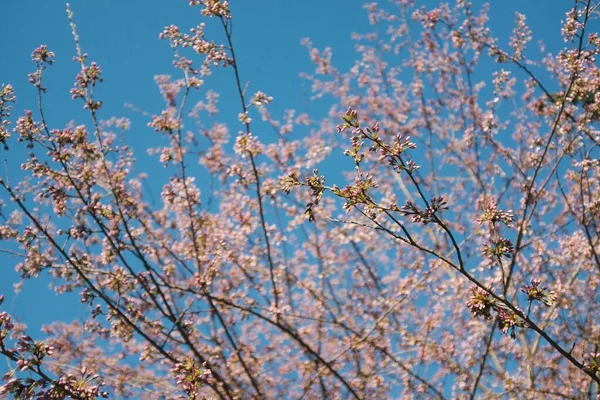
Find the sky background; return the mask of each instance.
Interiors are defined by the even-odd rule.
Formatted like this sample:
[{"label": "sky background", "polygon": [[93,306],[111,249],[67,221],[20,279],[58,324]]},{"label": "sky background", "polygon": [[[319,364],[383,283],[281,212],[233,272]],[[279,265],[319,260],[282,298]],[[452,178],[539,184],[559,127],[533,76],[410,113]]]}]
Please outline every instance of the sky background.
[{"label": "sky background", "polygon": [[[279,118],[283,110],[293,108],[308,112],[313,116],[324,115],[329,107],[308,101],[310,85],[299,77],[300,72],[312,72],[313,68],[305,48],[299,44],[302,37],[310,37],[316,48],[333,47],[333,64],[345,72],[357,57],[350,36],[352,32],[365,32],[370,28],[360,0],[234,0],[231,7],[234,18],[234,42],[243,81],[250,81],[249,94],[260,90],[275,98],[270,110]],[[157,134],[146,126],[147,120],[124,105],[128,103],[151,113],[159,113],[165,104],[152,78],[155,74],[169,74],[179,77],[171,65],[172,53],[167,42],[158,40],[158,35],[166,25],[177,24],[183,32],[205,20],[210,36],[212,23],[199,15],[199,8],[190,8],[185,0],[75,0],[71,3],[83,49],[103,70],[104,83],[96,90],[96,97],[105,103],[99,115],[103,118],[126,116],[134,121],[128,139],[141,157],[147,144]],[[36,110],[37,98],[35,90],[27,81],[27,75],[35,69],[30,57],[31,51],[43,43],[56,53],[55,63],[45,74],[45,85],[48,89],[45,113],[51,128],[60,128],[73,119],[78,124],[89,124],[89,114],[82,111],[82,104],[71,100],[69,91],[80,66],[71,60],[75,51],[64,3],[58,0],[0,0],[0,84],[12,84],[16,91],[17,103],[13,109],[13,122],[26,109]],[[48,290],[49,279],[44,277],[26,282],[20,294],[13,295],[13,284],[19,279],[13,268],[19,260],[0,252],[0,293],[7,297],[3,308],[30,327],[29,334],[39,339],[41,326],[55,320],[70,321],[84,315],[76,294],[57,296]],[[573,2],[562,0],[504,0],[491,2],[490,25],[493,35],[500,37],[505,46],[514,25],[515,10],[525,13],[533,33],[533,43],[543,39],[548,51],[555,52],[564,45],[560,36],[560,21]],[[236,127],[239,104],[233,90],[231,70],[224,70],[206,79],[208,87],[221,92],[221,119]],[[13,185],[19,177],[18,167],[23,160],[25,147],[13,145],[8,153],[2,152],[2,161],[6,158]],[[150,174],[166,174],[155,162],[146,169]],[[434,0],[415,0],[418,7],[438,4]],[[4,360],[0,360],[0,374],[7,368]],[[483,2],[473,0],[477,9]],[[6,199],[6,193],[0,193],[0,198]],[[204,98],[202,91],[196,99]],[[144,163],[137,170],[144,170]]]}]

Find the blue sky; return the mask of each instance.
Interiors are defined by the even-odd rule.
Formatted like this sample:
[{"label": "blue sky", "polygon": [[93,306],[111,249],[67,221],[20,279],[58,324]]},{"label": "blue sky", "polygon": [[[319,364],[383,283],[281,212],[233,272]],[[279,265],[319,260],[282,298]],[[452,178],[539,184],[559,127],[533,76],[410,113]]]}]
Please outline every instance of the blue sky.
[{"label": "blue sky", "polygon": [[[250,93],[261,90],[274,97],[272,111],[277,115],[287,108],[298,108],[321,116],[327,111],[316,104],[306,104],[309,85],[299,77],[299,72],[309,72],[313,69],[306,51],[300,44],[300,38],[310,37],[317,48],[332,46],[334,64],[345,71],[356,58],[350,36],[353,31],[363,32],[369,29],[365,11],[361,7],[362,1],[348,0],[234,0],[232,7],[234,18],[234,39],[243,81],[251,80]],[[164,104],[153,80],[155,74],[178,74],[171,66],[171,52],[167,42],[158,40],[158,34],[165,25],[176,24],[185,29],[195,26],[204,19],[183,0],[107,0],[95,1],[74,0],[72,4],[83,50],[102,67],[104,80],[96,94],[104,101],[101,117],[126,116],[133,120],[130,140],[134,143],[144,143],[156,133],[146,126],[146,121],[123,105],[129,103],[149,112],[158,113]],[[71,101],[69,91],[79,67],[72,60],[74,49],[64,3],[58,0],[3,0],[0,5],[3,21],[0,25],[0,83],[11,83],[15,88],[18,101],[13,110],[13,117],[18,116],[25,109],[36,109],[36,93],[27,80],[27,74],[35,69],[30,59],[31,50],[44,43],[57,54],[55,65],[45,74],[45,85],[48,89],[46,115],[52,127],[61,127],[74,118],[79,123],[89,122],[79,103]],[[16,259],[0,254],[0,294],[6,294],[5,308],[30,326],[32,336],[37,337],[40,326],[57,319],[69,321],[81,314],[76,295],[58,297],[47,290],[48,278],[26,282],[23,291],[16,298],[12,293],[12,285],[18,278],[13,269]],[[553,52],[564,45],[560,37],[560,22],[571,3],[563,0],[503,0],[492,2],[490,27],[495,35],[507,40],[514,25],[514,14],[517,10],[527,15],[534,42],[542,39]],[[234,96],[230,70],[225,70],[208,79],[211,87],[221,92],[222,119],[228,112],[233,125],[239,109]],[[7,158],[13,179],[18,179],[18,166],[22,160],[23,148],[14,145],[10,152],[2,154],[2,159]],[[417,5],[433,5],[438,1],[415,0]],[[0,374],[7,366],[0,360]],[[472,0],[476,7],[483,2]],[[159,174],[164,172],[148,170]]]}]

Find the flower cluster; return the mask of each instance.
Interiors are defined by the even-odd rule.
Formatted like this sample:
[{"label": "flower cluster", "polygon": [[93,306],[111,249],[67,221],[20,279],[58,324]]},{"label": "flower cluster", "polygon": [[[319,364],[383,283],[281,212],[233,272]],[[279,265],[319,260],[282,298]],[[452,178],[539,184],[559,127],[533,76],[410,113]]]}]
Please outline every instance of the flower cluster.
[{"label": "flower cluster", "polygon": [[334,188],[333,193],[340,197],[345,199],[346,201],[343,208],[347,213],[350,212],[351,208],[358,204],[363,204],[370,205],[371,201],[367,193],[369,189],[377,188],[377,184],[373,176],[367,173],[357,173],[354,184],[346,186],[342,189]]},{"label": "flower cluster", "polygon": [[557,299],[557,295],[554,291],[550,291],[544,286],[540,286],[541,282],[541,279],[533,278],[531,280],[531,285],[526,285],[522,288],[520,290],[528,296],[528,301],[531,302],[535,300],[540,301],[547,306],[551,306],[555,303]]},{"label": "flower cluster", "polygon": [[301,182],[297,179],[299,178],[294,174],[290,174],[280,180],[280,184],[281,190],[287,194],[291,193],[291,188],[297,186],[301,186]]},{"label": "flower cluster", "polygon": [[598,352],[592,352],[584,354],[583,359],[583,363],[585,368],[589,371],[593,373],[597,373],[600,369],[600,353]]},{"label": "flower cluster", "polygon": [[252,100],[252,104],[257,105],[266,105],[270,103],[273,99],[273,97],[269,96],[264,93],[260,91],[257,91],[254,95]]},{"label": "flower cluster", "polygon": [[484,245],[482,251],[483,255],[488,258],[497,259],[503,257],[512,258],[514,251],[514,247],[512,243],[509,239],[505,238],[500,238],[491,245]]},{"label": "flower cluster", "polygon": [[251,123],[252,121],[253,120],[249,117],[248,112],[243,112],[245,113],[239,113],[238,115],[238,119],[242,124],[246,125]]},{"label": "flower cluster", "polygon": [[155,129],[156,132],[161,132],[172,133],[178,130],[181,126],[180,121],[176,118],[172,117],[169,113],[165,111],[159,116],[154,116],[152,121],[148,123],[148,126]]},{"label": "flower cluster", "polygon": [[41,131],[39,126],[33,119],[33,114],[31,110],[25,110],[25,115],[18,118],[14,129],[19,135],[18,141],[27,141],[28,143],[27,148],[33,148],[33,143],[37,136]]},{"label": "flower cluster", "polygon": [[240,133],[237,137],[234,147],[235,152],[243,157],[248,157],[249,155],[253,157],[263,152],[263,146],[260,142],[257,137],[251,134]]},{"label": "flower cluster", "polygon": [[175,107],[177,104],[177,97],[182,88],[185,86],[184,80],[171,81],[171,75],[154,75],[154,80],[158,87],[166,102],[169,107]]},{"label": "flower cluster", "polygon": [[475,318],[481,316],[488,320],[492,319],[491,311],[495,308],[496,304],[496,300],[486,291],[482,289],[474,286],[471,290],[472,292],[472,296],[466,304],[472,313]]},{"label": "flower cluster", "polygon": [[411,174],[420,167],[412,160],[405,160],[402,156],[405,151],[416,148],[416,144],[411,141],[410,136],[402,134],[397,134],[391,144],[385,143],[380,136],[380,124],[376,123],[369,127],[362,129],[359,120],[357,111],[349,107],[346,112],[342,117],[344,124],[337,125],[336,129],[340,133],[352,127],[351,148],[344,151],[344,154],[353,158],[358,166],[365,156],[360,150],[364,144],[364,140],[368,140],[371,144],[368,151],[379,154],[378,161],[387,160],[389,165],[398,173],[405,171]]},{"label": "flower cluster", "polygon": [[390,147],[386,146],[382,146],[382,156],[387,157],[390,165],[398,172],[405,171],[411,174],[420,167],[412,160],[405,161],[400,156],[408,150],[416,149],[416,144],[412,142],[410,136],[406,136],[398,134]]},{"label": "flower cluster", "polygon": [[511,38],[510,45],[513,50],[513,56],[515,60],[520,60],[523,56],[523,52],[528,42],[532,40],[531,31],[528,27],[526,23],[526,15],[517,12],[516,17],[516,27],[514,28],[513,35]]},{"label": "flower cluster", "polygon": [[436,25],[442,18],[442,10],[438,8],[430,10],[428,10],[424,7],[421,8],[414,11],[411,16],[411,19],[421,22],[422,26],[427,29],[434,29]]},{"label": "flower cluster", "polygon": [[314,221],[314,207],[319,204],[320,201],[325,190],[325,180],[324,176],[319,176],[317,168],[313,170],[313,175],[305,178],[306,184],[312,191],[312,201],[306,205],[305,214],[308,218],[309,222]]},{"label": "flower cluster", "polygon": [[511,336],[513,339],[516,337],[515,330],[516,327],[522,327],[526,326],[526,321],[514,312],[504,307],[499,306],[496,308],[498,315],[498,325],[502,331],[505,335],[511,329]]},{"label": "flower cluster", "polygon": [[36,63],[36,71],[28,75],[28,79],[31,84],[43,92],[46,90],[42,85],[42,74],[47,65],[52,65],[54,61],[53,59],[55,55],[53,52],[48,50],[46,45],[42,45],[33,51],[31,55],[31,59]]},{"label": "flower cluster", "polygon": [[350,128],[359,128],[360,124],[358,118],[358,112],[350,107],[349,107],[345,113],[341,117],[345,123],[340,125],[335,126],[339,134]]},{"label": "flower cluster", "polygon": [[193,359],[188,359],[183,362],[175,364],[171,371],[171,372],[175,377],[177,384],[181,386],[184,391],[192,398],[196,398],[202,388],[214,382],[211,372],[206,366],[206,361],[200,366],[198,366]]},{"label": "flower cluster", "polygon": [[37,380],[31,378],[21,379],[8,377],[7,383],[0,387],[0,395],[5,394],[11,394],[14,398],[33,399],[61,399],[70,398],[86,400],[91,400],[99,398],[109,398],[109,393],[100,388],[106,383],[102,382],[97,385],[94,381],[98,380],[98,375],[90,374],[84,366],[80,376],[74,376],[70,374],[65,375],[54,381],[50,381],[43,377]]},{"label": "flower cluster", "polygon": [[55,56],[54,52],[48,50],[47,45],[42,45],[33,51],[31,55],[31,59],[37,64],[45,64],[52,65],[54,61],[52,60]]},{"label": "flower cluster", "polygon": [[51,135],[50,140],[56,142],[59,146],[74,145],[80,145],[84,143],[86,139],[87,135],[86,129],[84,125],[79,125],[73,129],[69,128],[61,129],[55,129],[51,130]]},{"label": "flower cluster", "polygon": [[567,14],[566,13],[567,17],[561,29],[562,36],[565,42],[570,41],[576,36],[578,31],[583,27],[582,17],[584,16],[584,10],[577,7],[573,7]]},{"label": "flower cluster", "polygon": [[3,84],[0,88],[0,143],[4,144],[4,149],[8,151],[7,141],[10,136],[10,132],[8,128],[10,122],[9,118],[11,114],[12,106],[7,103],[15,103],[16,99],[13,88],[11,84],[5,85]]},{"label": "flower cluster", "polygon": [[18,370],[22,371],[33,368],[40,365],[43,359],[46,355],[53,355],[53,347],[46,345],[42,342],[35,342],[31,337],[24,335],[19,338],[16,345],[17,352],[23,355],[29,355],[27,356],[19,357],[16,365]]},{"label": "flower cluster", "polygon": [[432,197],[427,207],[423,210],[419,209],[413,202],[407,201],[403,206],[398,209],[403,216],[412,216],[412,221],[416,223],[422,223],[426,225],[432,222],[438,221],[436,213],[441,210],[449,210],[447,203],[443,197]]},{"label": "flower cluster", "polygon": [[76,77],[74,86],[70,92],[73,100],[80,98],[84,100],[85,104],[84,108],[92,111],[96,111],[102,107],[102,102],[93,100],[91,93],[91,89],[98,83],[104,82],[101,76],[102,71],[96,62],[92,62],[89,66],[84,66],[82,63],[82,68]]},{"label": "flower cluster", "polygon": [[231,13],[229,9],[229,2],[226,0],[190,0],[190,6],[200,5],[205,7],[201,12],[202,16],[213,17],[223,17],[228,19],[231,18]]},{"label": "flower cluster", "polygon": [[174,25],[166,26],[159,35],[160,39],[164,39],[168,40],[173,48],[177,47],[190,48],[200,55],[206,55],[205,63],[212,62],[215,66],[220,64],[226,66],[231,64],[231,60],[227,54],[225,46],[216,44],[212,41],[207,40],[204,33],[205,24],[201,23],[195,28],[190,29],[191,34],[182,33],[178,27]]},{"label": "flower cluster", "polygon": [[[11,331],[14,327],[11,317],[5,312],[0,312],[0,348],[4,348],[5,344],[4,340],[5,340]],[[4,300],[4,295],[0,295],[0,307]]]},{"label": "flower cluster", "polygon": [[[109,393],[100,389],[105,383],[95,384],[94,381],[98,380],[98,375],[89,373],[86,368],[82,369],[81,376],[76,377],[69,374],[53,380],[42,369],[45,359],[54,355],[54,347],[40,341],[34,341],[29,335],[21,335],[17,340],[15,347],[11,347],[7,341],[10,336],[18,333],[15,324],[6,312],[1,312],[0,317],[0,353],[16,364],[15,368],[6,373],[3,378],[5,382],[0,388],[0,397],[10,394],[14,398],[34,399],[32,398],[54,399],[75,398],[85,400],[92,400],[100,397],[107,398]],[[26,370],[30,375],[26,378],[21,378],[17,375]],[[0,307],[5,297],[0,294]],[[37,375],[37,379],[33,377]]]},{"label": "flower cluster", "polygon": [[500,222],[510,227],[510,225],[514,220],[514,216],[511,210],[506,211],[500,210],[497,206],[496,202],[490,201],[480,216],[477,220],[480,224],[487,222],[493,223]]},{"label": "flower cluster", "polygon": [[525,320],[516,313],[508,308],[503,304],[493,298],[489,292],[478,287],[474,287],[472,290],[472,296],[466,304],[470,310],[474,317],[482,317],[487,320],[491,320],[493,317],[491,311],[495,310],[497,314],[498,324],[504,334],[511,330],[511,337],[515,338],[515,328],[527,326]]}]

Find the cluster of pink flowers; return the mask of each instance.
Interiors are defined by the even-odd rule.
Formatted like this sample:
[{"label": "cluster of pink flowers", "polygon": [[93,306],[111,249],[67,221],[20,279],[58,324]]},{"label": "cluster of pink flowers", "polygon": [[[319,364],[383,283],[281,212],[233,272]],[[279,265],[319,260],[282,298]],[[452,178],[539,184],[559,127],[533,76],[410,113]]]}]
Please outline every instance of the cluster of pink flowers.
[{"label": "cluster of pink flowers", "polygon": [[555,292],[547,289],[547,287],[541,286],[541,279],[537,278],[531,278],[531,285],[526,285],[520,290],[527,295],[530,302],[534,300],[540,301],[547,306],[551,306],[554,305],[557,299],[557,296]]},{"label": "cluster of pink flowers", "polygon": [[164,28],[163,32],[160,34],[160,38],[169,40],[172,47],[192,48],[197,54],[206,56],[205,62],[209,62],[215,65],[221,64],[224,66],[230,65],[231,61],[225,49],[224,45],[217,45],[212,41],[206,40],[204,32],[205,24],[201,24],[190,30],[191,34],[183,33],[180,32],[178,27],[173,25]]},{"label": "cluster of pink flowers", "polygon": [[211,375],[211,371],[206,368],[206,362],[201,365],[203,366],[197,366],[193,359],[189,359],[181,363],[175,364],[170,372],[176,377],[177,382],[190,397],[190,398],[195,399],[200,389],[207,385],[209,382],[214,383],[214,379]]},{"label": "cluster of pink flowers", "polygon": [[8,128],[10,124],[10,118],[12,106],[8,103],[14,103],[16,98],[15,99],[14,91],[12,85],[8,84],[3,84],[0,88],[0,143],[4,144],[4,149],[8,151],[7,141],[10,137],[10,132]]},{"label": "cluster of pink flowers", "polygon": [[101,70],[96,62],[92,62],[89,66],[82,65],[82,68],[76,77],[75,83],[73,89],[71,89],[71,95],[74,100],[80,98],[85,101],[85,108],[94,111],[99,110],[102,105],[102,101],[94,101],[91,95],[91,91],[97,84],[102,82]]},{"label": "cluster of pink flowers", "polygon": [[214,17],[218,17],[231,18],[231,14],[229,10],[229,2],[226,0],[190,0],[190,6],[202,6],[204,7],[201,12],[203,16]]},{"label": "cluster of pink flowers", "polygon": [[[55,378],[50,377],[43,368],[47,358],[53,358],[55,351],[54,347],[42,341],[35,341],[27,335],[21,335],[12,348],[8,339],[19,333],[9,315],[5,312],[0,312],[0,354],[15,362],[15,367],[3,376],[4,384],[0,386],[0,395],[10,395],[14,398],[21,399],[31,399],[35,398],[56,399],[75,398],[85,400],[89,400],[108,397],[108,392],[101,389],[105,382],[97,383],[99,376],[90,372],[84,367],[78,377],[68,374]],[[16,376],[19,372],[30,371],[30,378],[21,378]],[[0,305],[1,307],[5,296],[0,295]]]},{"label": "cluster of pink flowers", "polygon": [[472,296],[466,304],[467,306],[475,317],[481,316],[488,320],[492,320],[492,316],[491,312],[494,308],[496,302],[491,296],[489,292],[477,287],[471,288]]},{"label": "cluster of pink flowers", "polygon": [[514,220],[513,210],[504,211],[499,209],[496,203],[492,201],[486,207],[483,211],[480,216],[477,220],[481,224],[485,222],[495,223],[498,222],[502,223],[508,227]]}]

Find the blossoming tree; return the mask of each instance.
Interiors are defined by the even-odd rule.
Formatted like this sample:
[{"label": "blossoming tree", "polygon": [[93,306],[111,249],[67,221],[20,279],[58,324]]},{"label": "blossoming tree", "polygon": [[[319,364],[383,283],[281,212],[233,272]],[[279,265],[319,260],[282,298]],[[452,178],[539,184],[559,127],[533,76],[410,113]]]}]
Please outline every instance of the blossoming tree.
[{"label": "blossoming tree", "polygon": [[[360,58],[347,73],[334,67],[331,48],[321,50],[304,41],[316,69],[307,78],[316,97],[329,96],[335,100],[328,117],[320,121],[291,110],[280,120],[269,111],[270,95],[248,92],[243,67],[236,59],[230,7],[226,0],[190,0],[205,21],[189,31],[172,24],[159,35],[172,48],[179,79],[156,78],[166,105],[142,128],[162,136],[163,146],[149,150],[173,177],[162,186],[160,205],[149,200],[143,186],[149,175],[134,173],[134,150],[119,140],[130,127],[128,120],[107,117],[93,89],[102,82],[102,70],[80,47],[73,15],[68,8],[80,69],[70,94],[90,113],[87,120],[56,128],[44,112],[45,80],[55,54],[44,45],[32,51],[35,70],[28,78],[39,98],[39,109],[11,116],[16,94],[8,82],[0,88],[0,139],[6,151],[23,145],[29,154],[21,166],[28,179],[16,185],[6,176],[0,180],[4,199],[0,239],[19,244],[22,258],[16,267],[24,280],[50,273],[58,292],[77,292],[89,311],[86,321],[46,325],[41,342],[4,312],[0,312],[0,352],[12,366],[0,387],[0,394],[17,398],[248,398],[471,398],[592,398],[600,392],[600,158],[600,72],[596,63],[600,40],[593,28],[599,5],[590,0],[575,0],[563,23],[564,50],[528,59],[531,36],[524,15],[518,14],[510,44],[504,49],[487,29],[487,10],[462,0],[428,9],[411,0],[393,0],[386,6],[366,4],[372,32],[354,37]],[[203,88],[215,68],[228,69],[237,89],[232,95],[239,101],[239,126],[219,122],[218,95]],[[316,168],[329,156],[346,166],[344,176],[323,176]],[[205,23],[222,27],[222,42],[205,34]],[[487,83],[478,73],[482,63],[493,63],[494,74]]]}]

